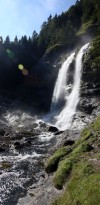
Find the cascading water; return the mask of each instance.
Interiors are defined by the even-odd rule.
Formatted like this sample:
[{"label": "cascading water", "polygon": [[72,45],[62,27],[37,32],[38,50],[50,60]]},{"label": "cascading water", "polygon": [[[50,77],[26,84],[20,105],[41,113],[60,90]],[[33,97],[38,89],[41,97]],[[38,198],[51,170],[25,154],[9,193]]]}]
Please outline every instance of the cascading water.
[{"label": "cascading water", "polygon": [[51,106],[55,106],[56,109],[56,103],[58,107],[60,95],[62,99],[63,96],[66,101],[65,105],[63,109],[57,117],[56,115],[56,121],[55,126],[57,126],[60,130],[64,130],[68,129],[71,125],[73,119],[74,113],[75,115],[76,110],[79,100],[79,94],[80,86],[81,76],[82,62],[82,58],[84,53],[88,47],[89,45],[89,43],[88,43],[81,48],[76,57],[75,68],[74,81],[71,93],[70,93],[68,97],[68,94],[67,96],[65,91],[66,87],[66,77],[69,66],[73,59],[75,54],[72,54],[67,60],[64,64],[59,72],[58,78],[55,86],[52,103],[53,105]]},{"label": "cascading water", "polygon": [[70,65],[72,62],[74,58],[75,54],[76,53],[72,53],[63,64],[59,72],[56,84],[54,89],[52,101],[51,108],[51,113],[52,113],[58,110],[66,99],[65,100],[66,94],[65,96],[66,91],[67,75]]}]

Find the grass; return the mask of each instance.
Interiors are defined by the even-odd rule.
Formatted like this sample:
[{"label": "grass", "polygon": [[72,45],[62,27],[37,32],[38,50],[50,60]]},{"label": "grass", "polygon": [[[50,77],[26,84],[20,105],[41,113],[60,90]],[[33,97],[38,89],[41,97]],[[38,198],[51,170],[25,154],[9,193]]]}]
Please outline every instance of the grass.
[{"label": "grass", "polygon": [[53,179],[54,185],[57,189],[61,189],[65,187],[63,195],[57,199],[51,204],[54,205],[99,205],[100,201],[100,163],[99,165],[100,154],[99,150],[100,146],[100,115],[97,119],[81,132],[81,134],[80,139],[79,139],[71,146],[71,150],[68,152],[69,147],[63,147],[56,151],[55,153],[48,161],[49,166],[56,164],[56,171]]},{"label": "grass", "polygon": [[89,162],[81,161],[81,162],[76,164],[73,168],[72,175],[68,184],[65,189],[65,191],[63,195],[58,199],[54,201],[52,205],[99,205],[100,201],[100,173],[95,170],[95,169]]},{"label": "grass", "polygon": [[67,179],[70,173],[72,168],[72,164],[73,164],[71,159],[67,158],[66,159],[61,161],[59,164],[59,166],[57,172],[55,173],[54,180],[53,179],[55,187],[59,189],[62,189],[63,187],[64,181],[65,183],[66,177]]},{"label": "grass", "polygon": [[83,23],[77,34],[78,36],[84,34],[85,34],[89,27],[91,27],[93,24],[91,20],[90,21]]},{"label": "grass", "polygon": [[88,152],[92,149],[92,146],[86,142],[83,142],[83,143],[74,148],[73,150],[67,158],[65,156],[63,160],[59,162],[57,171],[56,172],[54,176],[53,182],[54,180],[54,186],[58,189],[62,189],[63,187],[63,186],[69,177],[70,173],[71,175],[71,171],[73,168],[74,164],[78,162],[82,156],[83,154],[84,152],[84,154]]},{"label": "grass", "polygon": [[59,162],[64,156],[68,155],[71,151],[71,147],[69,146],[65,147],[62,147],[56,151],[54,155],[50,157],[50,158],[47,162],[45,166],[45,170],[47,173],[54,172],[57,168]]}]

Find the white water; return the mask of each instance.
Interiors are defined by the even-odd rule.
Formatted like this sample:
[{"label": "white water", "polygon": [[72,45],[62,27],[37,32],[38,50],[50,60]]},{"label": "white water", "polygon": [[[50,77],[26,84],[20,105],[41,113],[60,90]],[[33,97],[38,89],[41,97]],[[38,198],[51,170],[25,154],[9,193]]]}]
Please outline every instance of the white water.
[{"label": "white water", "polygon": [[72,53],[63,64],[58,74],[57,82],[56,82],[53,94],[51,109],[51,112],[56,112],[54,111],[59,109],[58,108],[62,105],[60,105],[62,101],[66,100],[65,99],[66,87],[67,79],[67,75],[70,65],[72,62],[74,58],[75,54],[76,53]]},{"label": "white water", "polygon": [[[77,106],[79,102],[79,94],[80,88],[82,64],[82,59],[83,55],[87,48],[88,48],[89,44],[86,44],[81,48],[76,57],[75,67],[74,80],[74,81],[71,93],[70,92],[69,96],[68,96],[65,91],[66,89],[66,76],[70,65],[73,59],[75,54],[74,53],[70,55],[68,59],[66,60],[61,69],[59,72],[57,81],[55,87],[53,96],[52,101],[52,106],[53,108],[53,105],[56,110],[56,105],[58,106],[59,101],[60,97],[62,99],[63,97],[66,102],[65,105],[63,109],[57,117],[56,115],[56,121],[55,126],[56,126],[61,130],[65,130],[69,128],[71,126],[74,115],[76,112]],[[52,108],[51,112],[53,110]]]}]

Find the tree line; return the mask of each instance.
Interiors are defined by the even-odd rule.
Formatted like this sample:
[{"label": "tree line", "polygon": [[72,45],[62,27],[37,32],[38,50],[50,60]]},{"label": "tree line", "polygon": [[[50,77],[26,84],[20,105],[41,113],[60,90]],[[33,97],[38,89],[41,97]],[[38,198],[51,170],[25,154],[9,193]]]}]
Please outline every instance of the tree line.
[{"label": "tree line", "polygon": [[[20,39],[18,39],[16,35],[14,41],[10,41],[10,37],[8,35],[4,41],[1,35],[0,39],[0,87],[3,88],[10,88],[10,89],[18,87],[24,80],[25,76],[29,72],[34,71],[34,68],[44,54],[51,48],[53,48],[59,46],[63,46],[70,47],[76,44],[77,40],[80,37],[79,30],[82,36],[83,35],[87,32],[91,31],[97,35],[99,34],[100,28],[100,4],[98,0],[77,0],[75,4],[76,5],[71,6],[68,11],[64,12],[63,11],[61,15],[57,15],[57,14],[53,17],[50,15],[47,20],[48,21],[43,22],[39,35],[36,31],[33,31],[32,37],[27,38],[26,34]],[[21,71],[18,67],[20,64],[24,66],[24,72],[21,72]],[[26,73],[25,71],[26,69],[27,71]]]}]

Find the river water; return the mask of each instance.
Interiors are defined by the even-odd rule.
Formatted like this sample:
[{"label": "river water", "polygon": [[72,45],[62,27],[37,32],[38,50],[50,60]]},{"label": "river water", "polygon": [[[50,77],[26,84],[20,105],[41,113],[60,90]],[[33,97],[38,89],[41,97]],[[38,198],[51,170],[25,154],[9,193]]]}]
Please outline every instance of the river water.
[{"label": "river water", "polygon": [[[2,148],[6,146],[5,151],[0,152],[0,204],[3,205],[16,205],[19,198],[23,197],[26,193],[30,186],[38,182],[41,176],[44,177],[44,171],[43,173],[44,164],[43,159],[47,157],[48,157],[48,150],[54,143],[54,137],[53,133],[46,131],[46,127],[44,123],[41,121],[37,120],[36,124],[36,119],[30,115],[26,113],[21,112],[21,110],[17,110],[13,112],[12,113],[7,111],[4,115],[4,119],[1,120],[5,122],[6,122],[7,130],[11,129],[11,135],[9,131],[8,130],[9,133],[0,138],[0,143]],[[33,133],[32,135],[32,126],[35,126],[34,131],[35,129],[35,134]],[[30,130],[31,127],[31,132]]]}]

